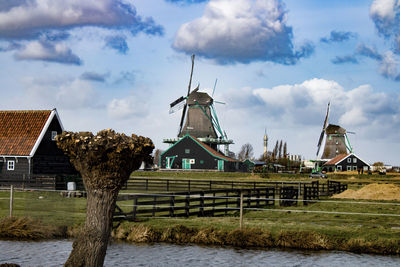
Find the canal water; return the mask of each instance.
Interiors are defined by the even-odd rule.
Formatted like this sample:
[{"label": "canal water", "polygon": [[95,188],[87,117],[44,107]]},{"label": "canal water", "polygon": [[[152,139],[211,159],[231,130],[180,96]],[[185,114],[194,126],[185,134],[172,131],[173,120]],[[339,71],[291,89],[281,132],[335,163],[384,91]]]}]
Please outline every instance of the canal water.
[{"label": "canal water", "polygon": [[[364,254],[358,254],[336,251],[327,251],[319,252],[275,249],[267,250],[254,250],[187,245],[183,246],[179,245],[165,244],[142,245],[122,243],[113,243],[108,248],[104,266],[188,266],[192,267],[201,266],[295,266],[303,267],[312,266],[336,266],[340,267],[355,266],[400,266],[400,256],[384,256]],[[72,242],[67,240],[31,242],[0,241],[0,263],[16,263],[22,266],[62,266],[66,260],[72,248]]]}]

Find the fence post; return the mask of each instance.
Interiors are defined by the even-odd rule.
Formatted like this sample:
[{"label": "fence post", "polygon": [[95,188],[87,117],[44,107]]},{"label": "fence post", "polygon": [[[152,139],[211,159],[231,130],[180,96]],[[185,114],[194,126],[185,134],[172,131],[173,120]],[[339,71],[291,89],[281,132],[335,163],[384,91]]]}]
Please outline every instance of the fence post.
[{"label": "fence post", "polygon": [[240,192],[240,229],[242,229],[243,223],[243,192]]},{"label": "fence post", "polygon": [[10,205],[9,216],[12,217],[13,211],[13,185],[11,185],[10,190]]},{"label": "fence post", "polygon": [[175,196],[171,196],[170,199],[170,217],[174,217],[174,210],[175,200]]},{"label": "fence post", "polygon": [[200,204],[199,215],[197,216],[201,217],[204,217],[204,192],[203,190],[200,194]]},{"label": "fence post", "polygon": [[137,209],[138,199],[136,195],[133,202],[133,212],[132,210],[133,215],[133,219],[135,222],[136,218]]},{"label": "fence post", "polygon": [[190,213],[189,208],[190,210],[190,197],[191,196],[187,195],[185,201],[185,213],[186,217],[189,217]]}]

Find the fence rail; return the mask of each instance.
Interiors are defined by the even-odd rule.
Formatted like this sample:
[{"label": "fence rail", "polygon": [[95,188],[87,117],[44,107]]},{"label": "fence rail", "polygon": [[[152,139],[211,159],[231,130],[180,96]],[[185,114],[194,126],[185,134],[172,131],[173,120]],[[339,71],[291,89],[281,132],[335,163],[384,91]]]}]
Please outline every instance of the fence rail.
[{"label": "fence rail", "polygon": [[309,188],[310,186],[314,189],[307,189],[314,192],[318,191],[318,196],[327,196],[339,193],[347,189],[347,184],[343,184],[339,182],[327,180],[326,184],[318,181],[303,182],[281,181],[248,182],[246,181],[227,181],[205,180],[165,179],[140,178],[136,178],[129,179],[125,185],[124,189],[127,190],[143,191],[166,192],[187,192],[203,190],[234,189],[257,189],[269,187],[274,187],[277,192],[283,187],[290,187],[298,189],[298,196],[302,196],[304,193],[304,188]]},{"label": "fence rail", "polygon": [[[118,198],[117,207],[114,216],[114,221],[130,220],[134,220],[138,217],[160,217],[219,216],[228,214],[238,210],[240,206],[240,197],[243,193],[243,202],[245,208],[256,208],[275,207],[275,200],[279,200],[279,206],[292,206],[297,205],[300,198],[299,194],[300,190],[297,186],[283,186],[276,189],[275,185],[267,187],[242,189],[217,189],[205,191],[195,191],[160,194],[148,194],[144,193],[138,194],[120,194]],[[319,183],[316,181],[311,183],[303,184],[302,190],[303,201],[303,205],[307,205],[311,202],[315,201],[319,199]],[[342,189],[338,184],[330,191]]]},{"label": "fence rail", "polygon": [[143,217],[182,217],[197,216],[201,217],[206,216],[223,216],[238,210],[240,207],[240,196],[243,192],[243,207],[250,208],[270,207],[275,205],[275,188],[271,187],[269,188],[245,189],[227,189],[207,191],[196,191],[176,193],[170,195],[162,194],[133,194],[119,195],[117,204],[118,203],[114,217],[114,221],[129,220],[135,220],[138,216]]},{"label": "fence rail", "polygon": [[21,189],[29,188],[32,189],[39,189],[62,190],[67,190],[67,182],[71,181],[75,182],[77,190],[84,190],[82,179],[78,178],[78,176],[72,175],[34,175],[27,179],[24,175],[16,175],[12,176],[8,175],[10,176],[6,178],[0,178],[0,187],[8,187],[12,185],[16,188]]}]

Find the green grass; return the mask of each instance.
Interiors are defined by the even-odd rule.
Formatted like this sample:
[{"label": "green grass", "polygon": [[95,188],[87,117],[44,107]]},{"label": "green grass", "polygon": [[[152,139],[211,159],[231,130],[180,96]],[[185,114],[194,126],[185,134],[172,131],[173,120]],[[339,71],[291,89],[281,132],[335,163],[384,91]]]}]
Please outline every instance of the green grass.
[{"label": "green grass", "polygon": [[[86,213],[86,199],[80,198],[68,198],[61,196],[59,192],[14,191],[13,212],[13,216],[24,216],[38,219],[48,224],[56,226],[61,226],[78,224],[84,221]],[[0,219],[9,215],[9,199],[10,195],[9,191],[0,191]]]},{"label": "green grass", "polygon": [[[319,243],[314,248],[319,248],[394,254],[400,254],[400,217],[309,213],[303,211],[315,211],[361,213],[393,214],[400,215],[400,205],[384,205],[388,201],[372,201],[383,204],[378,206],[370,201],[359,201],[364,204],[352,203],[348,200],[340,200],[340,203],[332,202],[317,202],[306,206],[300,205],[293,207],[280,207],[276,205],[273,210],[257,211],[245,211],[244,220],[245,229],[261,229],[263,234],[270,234],[273,246],[304,248],[313,248],[307,244]],[[200,218],[196,217],[184,218],[139,218],[139,222],[125,222],[121,225],[120,234],[122,240],[149,240],[143,237],[143,231],[151,231],[147,229],[155,229],[155,240],[161,241],[174,242],[174,238],[170,239],[162,239],[166,234],[186,228],[190,232],[200,234],[201,229],[207,229],[205,236],[209,236],[216,231],[224,232],[224,241],[199,241],[195,239],[181,239],[190,242],[201,242],[209,244],[235,244],[231,235],[241,235],[235,232],[239,225],[238,211],[226,217],[218,217]],[[85,212],[86,200],[81,198],[66,198],[55,192],[45,192],[15,191],[14,196],[14,216],[20,217],[25,216],[39,219],[44,225],[73,227],[82,223],[85,218]],[[188,173],[134,172],[133,176],[163,178],[228,180],[260,181],[289,180],[297,181],[310,179],[306,177],[301,177],[275,174],[266,180],[251,175],[243,174],[215,173]],[[359,177],[349,175],[345,177],[340,176],[335,178],[330,175],[330,179],[345,182],[354,182],[349,186],[355,188],[371,182],[388,182],[399,183],[399,179],[387,176],[371,176]],[[9,210],[9,191],[0,191],[0,218],[8,218]],[[143,239],[127,238],[132,230],[142,234]],[[329,240],[329,245],[321,245],[316,239]],[[305,239],[303,243],[290,243],[289,240]],[[118,204],[132,204],[132,200]],[[251,237],[259,232],[251,230]],[[133,207],[122,207],[128,210]]]}]

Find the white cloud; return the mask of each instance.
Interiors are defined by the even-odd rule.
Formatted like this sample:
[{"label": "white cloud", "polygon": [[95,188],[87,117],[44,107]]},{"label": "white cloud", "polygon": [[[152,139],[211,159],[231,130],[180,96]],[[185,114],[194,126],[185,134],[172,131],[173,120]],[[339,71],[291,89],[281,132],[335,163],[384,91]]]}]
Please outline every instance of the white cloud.
[{"label": "white cloud", "polygon": [[108,103],[107,108],[108,115],[112,118],[119,119],[128,119],[134,117],[145,116],[148,112],[147,104],[143,101],[145,100],[132,95],[125,98],[116,99],[116,98],[113,99]]},{"label": "white cloud", "polygon": [[0,37],[7,38],[31,38],[37,36],[42,30],[61,29],[84,26],[93,26],[113,28],[126,28],[133,33],[141,31],[151,34],[162,34],[162,28],[154,23],[150,17],[144,20],[139,16],[137,16],[135,8],[132,4],[122,0],[87,0],[83,1],[79,0],[31,0],[29,1],[20,1],[13,6],[9,6],[0,11]]},{"label": "white cloud", "polygon": [[[339,124],[350,129],[357,127],[365,130],[369,129],[371,132],[383,134],[382,130],[389,128],[400,130],[400,101],[399,96],[394,96],[384,93],[377,92],[369,85],[363,85],[346,91],[341,85],[334,81],[314,78],[306,81],[300,84],[286,85],[282,85],[271,88],[260,88],[254,89],[246,88],[239,90],[233,90],[226,95],[225,98],[231,110],[235,111],[239,109],[243,112],[243,107],[247,107],[248,116],[244,115],[246,118],[250,116],[259,116],[271,123],[273,122],[279,125],[283,128],[297,126],[309,127],[313,125],[317,126],[322,125],[324,115],[328,101],[331,102],[331,110],[330,123]],[[372,125],[380,125],[372,130]],[[229,96],[235,95],[234,99]]]},{"label": "white cloud", "polygon": [[57,76],[51,77],[51,76],[45,79],[39,79],[32,77],[27,77],[23,78],[23,83],[26,90],[21,98],[21,103],[18,103],[26,108],[43,109],[53,108],[55,107],[67,110],[76,110],[88,108],[95,108],[99,106],[99,97],[96,93],[95,89],[89,81],[78,79],[74,79]]},{"label": "white cloud", "polygon": [[294,50],[292,40],[292,28],[286,25],[287,15],[284,6],[280,0],[238,0],[234,1],[224,0],[211,0],[207,5],[203,16],[195,20],[182,25],[176,35],[173,47],[178,50],[188,53],[193,53],[207,58],[211,58],[222,64],[239,62],[244,63],[248,63],[252,61],[270,61],[285,64],[294,64],[301,58],[310,54],[313,50],[313,46],[310,44],[304,46],[297,51]]},{"label": "white cloud", "polygon": [[389,51],[384,54],[382,59],[380,62],[380,71],[382,75],[388,78],[389,78],[400,81],[400,74],[398,70],[399,62],[396,58],[396,56],[390,51]]},{"label": "white cloud", "polygon": [[70,109],[79,108],[90,107],[94,107],[96,104],[96,96],[95,91],[93,87],[90,82],[78,79],[76,79],[70,83],[59,87],[59,88],[56,94],[56,103],[58,103],[58,106]]},{"label": "white cloud", "polygon": [[72,53],[71,49],[62,43],[57,43],[42,41],[32,41],[23,46],[23,48],[15,53],[15,58],[19,60],[40,60],[52,62],[56,62],[66,64],[71,64],[78,65],[82,64],[80,58],[76,55]]},{"label": "white cloud", "polygon": [[393,47],[395,53],[400,53],[400,0],[374,0],[370,7],[370,16],[374,22],[376,27],[380,34],[393,41]]},{"label": "white cloud", "polygon": [[397,0],[374,0],[370,7],[370,15],[374,17],[378,17],[384,19],[388,19],[386,20],[392,21],[394,20],[396,15],[394,9],[396,5]]}]

